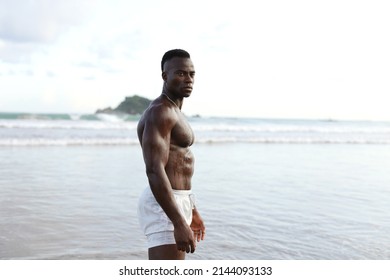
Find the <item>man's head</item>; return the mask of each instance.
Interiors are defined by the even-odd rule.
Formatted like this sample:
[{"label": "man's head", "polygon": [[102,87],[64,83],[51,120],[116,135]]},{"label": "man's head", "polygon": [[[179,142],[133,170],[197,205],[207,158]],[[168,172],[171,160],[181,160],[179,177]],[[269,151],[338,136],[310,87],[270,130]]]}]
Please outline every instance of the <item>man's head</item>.
[{"label": "man's head", "polygon": [[161,63],[161,67],[162,73],[164,70],[164,65],[165,63],[173,58],[177,57],[184,58],[190,58],[190,54],[186,51],[181,49],[174,49],[168,51],[163,55]]},{"label": "man's head", "polygon": [[161,62],[162,72],[162,77],[164,81],[164,91],[169,94],[178,98],[189,97],[192,91],[194,80],[195,73],[194,66],[190,57],[189,53],[183,50],[177,49],[167,51],[164,55]]}]

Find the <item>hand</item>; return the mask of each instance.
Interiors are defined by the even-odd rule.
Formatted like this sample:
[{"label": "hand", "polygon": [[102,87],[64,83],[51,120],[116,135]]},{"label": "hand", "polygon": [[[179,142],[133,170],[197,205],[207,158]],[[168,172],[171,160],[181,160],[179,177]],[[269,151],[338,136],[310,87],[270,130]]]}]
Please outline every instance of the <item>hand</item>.
[{"label": "hand", "polygon": [[200,215],[196,208],[193,211],[193,218],[190,226],[193,232],[194,236],[195,239],[199,242],[200,240],[204,240],[205,236],[205,228],[203,220]]},{"label": "hand", "polygon": [[184,251],[187,253],[192,252],[190,253],[194,253],[196,245],[195,243],[194,236],[190,227],[186,224],[182,225],[184,226],[179,226],[174,228],[174,235],[177,246],[178,251]]}]

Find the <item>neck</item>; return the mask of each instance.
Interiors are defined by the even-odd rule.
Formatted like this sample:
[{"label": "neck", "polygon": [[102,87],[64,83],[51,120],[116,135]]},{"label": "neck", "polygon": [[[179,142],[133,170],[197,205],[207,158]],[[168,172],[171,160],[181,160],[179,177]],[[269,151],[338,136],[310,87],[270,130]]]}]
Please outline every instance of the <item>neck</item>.
[{"label": "neck", "polygon": [[183,99],[173,97],[170,95],[164,90],[163,89],[162,95],[164,95],[168,100],[168,101],[172,103],[181,110],[182,105],[183,101]]}]

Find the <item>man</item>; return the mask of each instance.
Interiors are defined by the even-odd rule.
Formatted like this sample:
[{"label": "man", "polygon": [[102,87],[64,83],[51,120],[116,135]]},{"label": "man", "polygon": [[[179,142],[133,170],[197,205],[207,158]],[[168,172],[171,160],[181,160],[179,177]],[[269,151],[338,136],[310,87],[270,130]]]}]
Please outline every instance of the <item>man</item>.
[{"label": "man", "polygon": [[175,49],[165,53],[161,62],[163,85],[162,94],[150,104],[143,114],[138,124],[137,132],[143,153],[149,185],[140,197],[138,211],[140,224],[148,240],[148,253],[149,259],[185,259],[185,253],[194,253],[197,241],[203,240],[205,235],[205,227],[202,219],[195,206],[191,188],[191,180],[194,169],[194,158],[189,148],[194,142],[193,132],[181,111],[183,100],[191,95],[194,81],[195,71],[189,53],[183,50]]}]

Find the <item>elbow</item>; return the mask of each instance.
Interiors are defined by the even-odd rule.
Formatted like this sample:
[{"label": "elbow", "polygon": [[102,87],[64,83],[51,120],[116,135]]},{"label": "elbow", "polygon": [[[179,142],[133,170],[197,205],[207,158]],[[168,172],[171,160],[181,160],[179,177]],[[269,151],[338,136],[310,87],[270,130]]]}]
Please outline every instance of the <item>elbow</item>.
[{"label": "elbow", "polygon": [[155,169],[151,168],[147,168],[146,170],[146,174],[148,178],[153,177],[156,173]]},{"label": "elbow", "polygon": [[164,169],[160,167],[155,166],[151,166],[146,168],[146,174],[149,179],[150,180],[154,178],[158,178],[158,177],[162,176],[163,172]]}]

